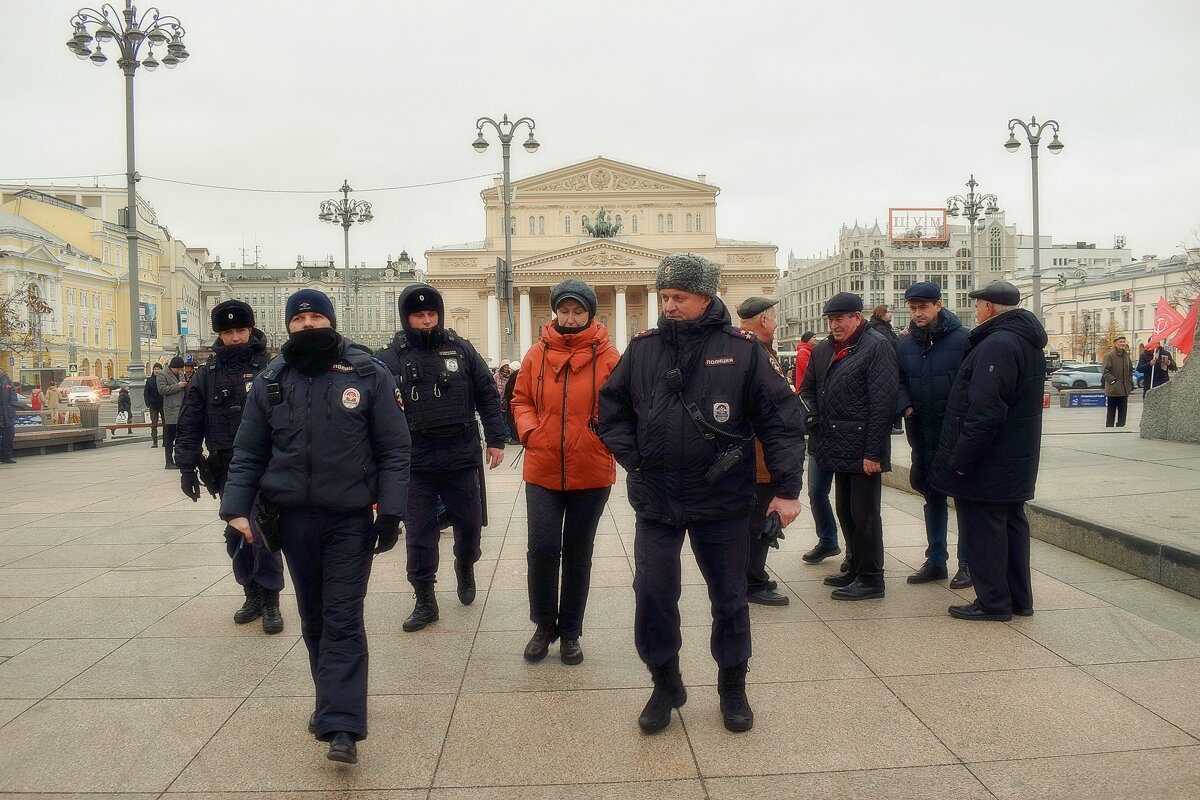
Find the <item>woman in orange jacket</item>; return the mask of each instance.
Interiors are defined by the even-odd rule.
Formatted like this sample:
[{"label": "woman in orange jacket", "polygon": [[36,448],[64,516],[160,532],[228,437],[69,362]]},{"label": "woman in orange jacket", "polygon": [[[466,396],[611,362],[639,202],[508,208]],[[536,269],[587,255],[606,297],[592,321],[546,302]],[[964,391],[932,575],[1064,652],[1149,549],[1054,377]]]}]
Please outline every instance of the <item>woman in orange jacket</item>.
[{"label": "woman in orange jacket", "polygon": [[[597,526],[615,480],[615,461],[597,436],[598,392],[619,361],[619,353],[609,340],[606,327],[594,320],[598,303],[594,291],[583,281],[571,279],[559,283],[550,293],[555,319],[543,327],[539,342],[528,351],[516,376],[511,406],[518,436],[525,447],[524,468],[529,529],[528,578],[531,620],[538,626],[523,655],[531,663],[545,658],[550,644],[561,637],[560,658],[564,664],[579,664],[584,658],[579,643],[590,580],[592,555]],[[562,579],[559,591],[560,558]]]}]

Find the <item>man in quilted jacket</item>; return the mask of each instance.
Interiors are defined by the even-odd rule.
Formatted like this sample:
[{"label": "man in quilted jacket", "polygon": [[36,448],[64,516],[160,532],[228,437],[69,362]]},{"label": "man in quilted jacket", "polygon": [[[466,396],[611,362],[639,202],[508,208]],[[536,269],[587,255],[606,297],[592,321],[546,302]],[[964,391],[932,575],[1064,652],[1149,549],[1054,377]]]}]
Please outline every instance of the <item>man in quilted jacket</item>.
[{"label": "man in quilted jacket", "polygon": [[859,600],[884,597],[881,507],[882,472],[890,469],[890,434],[898,395],[898,369],[896,351],[888,340],[866,326],[861,296],[846,292],[833,296],[823,309],[832,335],[815,346],[801,388],[801,399],[808,428],[816,433],[816,459],[822,470],[834,473],[836,512],[848,546],[848,571],[825,578],[825,584],[836,587],[831,596],[839,600]]}]

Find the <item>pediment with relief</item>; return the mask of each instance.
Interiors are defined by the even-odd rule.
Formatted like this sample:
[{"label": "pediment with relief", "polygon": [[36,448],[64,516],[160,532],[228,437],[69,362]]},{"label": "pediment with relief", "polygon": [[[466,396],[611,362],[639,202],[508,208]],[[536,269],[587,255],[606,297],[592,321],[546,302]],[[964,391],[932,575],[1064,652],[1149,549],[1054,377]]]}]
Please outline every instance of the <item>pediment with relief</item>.
[{"label": "pediment with relief", "polygon": [[698,190],[715,193],[716,187],[627,165],[609,159],[599,158],[560,170],[524,179],[514,183],[521,194],[532,193],[583,193],[602,192]]}]

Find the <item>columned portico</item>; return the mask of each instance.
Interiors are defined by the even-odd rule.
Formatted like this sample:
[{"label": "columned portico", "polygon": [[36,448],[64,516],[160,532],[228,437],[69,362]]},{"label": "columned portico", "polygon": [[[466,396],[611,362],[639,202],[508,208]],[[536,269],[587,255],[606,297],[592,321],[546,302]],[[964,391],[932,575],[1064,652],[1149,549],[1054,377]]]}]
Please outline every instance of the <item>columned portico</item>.
[{"label": "columned portico", "polygon": [[626,287],[618,284],[615,288],[615,306],[614,310],[615,320],[615,345],[619,352],[623,353],[629,338],[627,323],[628,319],[626,301]]},{"label": "columned portico", "polygon": [[487,357],[490,364],[497,366],[500,362],[500,346],[502,341],[500,333],[499,299],[494,291],[488,291],[487,296],[487,320],[488,338]]},{"label": "columned portico", "polygon": [[658,296],[656,288],[656,284],[651,284],[647,290],[646,317],[644,328],[647,329],[656,327],[660,312]]},{"label": "columned portico", "polygon": [[534,335],[531,308],[530,293],[529,287],[519,287],[519,354],[522,358],[532,345]]}]

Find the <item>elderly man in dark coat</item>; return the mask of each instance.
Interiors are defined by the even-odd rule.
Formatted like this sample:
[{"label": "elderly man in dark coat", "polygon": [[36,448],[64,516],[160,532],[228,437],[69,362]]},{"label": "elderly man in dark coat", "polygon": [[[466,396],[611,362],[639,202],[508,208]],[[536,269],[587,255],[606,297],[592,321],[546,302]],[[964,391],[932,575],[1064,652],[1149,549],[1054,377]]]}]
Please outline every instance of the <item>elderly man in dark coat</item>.
[{"label": "elderly man in dark coat", "polygon": [[[929,471],[936,453],[951,387],[968,347],[968,335],[957,316],[942,306],[940,288],[934,283],[921,282],[910,286],[904,294],[911,318],[908,335],[900,339],[897,345],[900,379],[898,411],[905,420],[907,436],[912,449],[910,484],[925,497],[924,515],[928,545],[925,562],[918,571],[907,579],[909,583],[923,583],[947,578],[948,550],[947,545],[948,507],[946,495],[929,487]],[[958,556],[958,570],[950,584],[952,589],[971,587],[970,574],[960,540]]]},{"label": "elderly man in dark coat", "polygon": [[1039,462],[1047,335],[1040,321],[1031,312],[1017,307],[1021,296],[1013,284],[999,280],[969,294],[976,302],[977,325],[969,335],[970,347],[952,387],[931,478],[933,488],[955,498],[959,531],[968,551],[977,599],[973,604],[951,606],[948,613],[959,619],[1008,621],[1014,613],[1026,616],[1034,613],[1029,560],[1029,528],[1023,502],[1033,497]]},{"label": "elderly man in dark coat", "polygon": [[883,550],[881,511],[882,472],[890,470],[890,433],[896,410],[898,379],[896,352],[890,341],[868,328],[862,314],[862,298],[846,292],[831,297],[824,309],[832,335],[815,346],[799,393],[808,426],[816,432],[816,458],[821,470],[834,473],[836,510],[848,547],[848,571],[824,579],[827,585],[837,587],[830,596],[838,600],[857,600],[884,597]]}]

